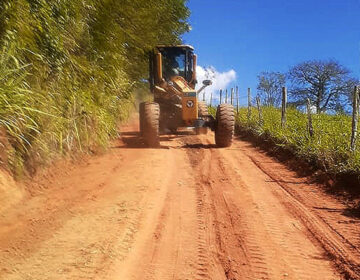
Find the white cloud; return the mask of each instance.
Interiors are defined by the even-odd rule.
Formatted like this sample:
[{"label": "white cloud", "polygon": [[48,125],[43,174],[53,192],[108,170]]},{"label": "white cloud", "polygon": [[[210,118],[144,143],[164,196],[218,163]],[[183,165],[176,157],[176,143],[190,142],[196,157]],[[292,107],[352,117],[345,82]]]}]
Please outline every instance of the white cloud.
[{"label": "white cloud", "polygon": [[[217,98],[219,94],[219,90],[222,89],[224,90],[228,88],[229,84],[236,80],[236,72],[232,69],[226,72],[219,72],[212,66],[205,68],[197,65],[196,70],[198,83],[195,89],[199,89],[202,85],[202,81],[208,79],[212,80],[212,85],[207,87],[205,90],[206,94],[206,97],[207,101],[209,100],[211,91],[213,94],[213,98]],[[202,99],[202,94],[201,92],[200,96]]]}]

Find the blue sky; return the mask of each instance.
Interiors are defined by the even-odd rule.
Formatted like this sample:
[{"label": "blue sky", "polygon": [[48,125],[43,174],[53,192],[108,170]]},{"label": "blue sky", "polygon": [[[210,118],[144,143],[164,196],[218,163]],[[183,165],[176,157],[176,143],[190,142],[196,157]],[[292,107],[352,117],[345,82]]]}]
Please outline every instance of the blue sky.
[{"label": "blue sky", "polygon": [[190,23],[193,30],[183,36],[184,42],[194,46],[198,55],[198,64],[204,67],[213,66],[220,73],[233,69],[236,73],[236,80],[227,86],[239,85],[242,104],[246,100],[245,96],[246,88],[251,87],[255,95],[257,82],[257,75],[262,71],[277,71],[286,72],[290,66],[308,60],[333,58],[353,71],[354,76],[360,78],[360,0],[225,0],[221,1],[209,0],[188,0],[188,6],[191,11]]}]

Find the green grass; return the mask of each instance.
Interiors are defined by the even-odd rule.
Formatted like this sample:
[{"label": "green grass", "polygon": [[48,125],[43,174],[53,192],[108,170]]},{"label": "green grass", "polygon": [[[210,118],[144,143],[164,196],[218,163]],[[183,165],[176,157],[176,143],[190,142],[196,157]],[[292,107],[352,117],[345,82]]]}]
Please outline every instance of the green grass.
[{"label": "green grass", "polygon": [[360,140],[356,139],[357,148],[355,152],[350,152],[351,122],[351,117],[346,115],[338,115],[316,114],[312,115],[313,120],[314,136],[310,137],[307,126],[307,115],[300,112],[294,109],[287,109],[287,121],[285,129],[281,127],[281,112],[279,109],[270,107],[262,107],[263,119],[263,125],[259,121],[259,113],[256,108],[252,108],[250,118],[248,118],[248,112],[247,108],[240,108],[239,113],[236,117],[236,124],[241,130],[270,140],[277,145],[288,149],[298,157],[320,167],[331,174],[360,174]]},{"label": "green grass", "polygon": [[8,141],[7,145],[0,142],[0,149],[5,149],[7,153],[7,162],[1,162],[9,167],[15,175],[21,174],[26,166],[29,170],[34,170],[40,165],[46,164],[58,157],[66,155],[72,155],[78,152],[88,152],[106,148],[111,138],[117,136],[117,128],[120,121],[126,119],[133,105],[133,98],[130,93],[132,86],[124,73],[119,73],[116,84],[105,78],[94,80],[85,85],[83,81],[77,85],[74,74],[70,82],[65,72],[44,89],[30,86],[28,82],[33,78],[31,72],[34,65],[26,65],[7,53],[3,52],[0,55],[0,129],[5,130]]},{"label": "green grass", "polygon": [[[72,156],[80,152],[92,152],[106,147],[111,139],[117,136],[118,123],[125,119],[134,105],[135,99],[146,98],[138,92],[147,92],[145,80],[148,76],[148,51],[159,43],[172,45],[181,43],[181,35],[190,29],[187,21],[189,11],[184,0],[149,1],[142,0],[120,1],[108,1],[90,0],[82,1],[64,0],[58,1],[36,0],[1,0],[0,5],[0,167],[10,169],[16,174],[20,174],[25,170],[34,171],[43,164],[47,164],[61,156]],[[163,21],[159,25],[159,17]]]}]

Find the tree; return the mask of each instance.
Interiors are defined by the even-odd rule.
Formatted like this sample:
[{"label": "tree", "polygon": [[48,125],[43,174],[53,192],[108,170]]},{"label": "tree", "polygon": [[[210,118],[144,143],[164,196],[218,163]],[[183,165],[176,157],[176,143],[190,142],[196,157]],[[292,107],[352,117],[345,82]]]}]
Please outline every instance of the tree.
[{"label": "tree", "polygon": [[262,100],[263,104],[267,106],[279,106],[281,102],[281,90],[284,85],[285,87],[285,75],[281,73],[277,72],[262,72],[258,77],[258,87],[257,85],[258,94]]},{"label": "tree", "polygon": [[327,110],[343,111],[348,103],[350,97],[351,97],[353,88],[358,81],[350,76],[350,71],[336,61],[332,60],[313,60],[311,61],[303,62],[291,68],[288,75],[292,84],[292,86],[289,92],[292,101],[298,104],[304,105],[308,97],[316,107],[317,113],[324,112]]},{"label": "tree", "polygon": [[10,161],[17,164],[16,168],[32,158],[42,160],[48,155],[48,151],[67,151],[100,145],[105,146],[110,138],[117,135],[117,122],[126,116],[132,105],[134,88],[146,86],[144,81],[148,76],[148,51],[158,44],[181,44],[181,35],[191,28],[187,22],[190,12],[186,5],[188,0],[78,0],[0,0],[0,128],[5,127],[13,150],[8,153],[15,156]]}]

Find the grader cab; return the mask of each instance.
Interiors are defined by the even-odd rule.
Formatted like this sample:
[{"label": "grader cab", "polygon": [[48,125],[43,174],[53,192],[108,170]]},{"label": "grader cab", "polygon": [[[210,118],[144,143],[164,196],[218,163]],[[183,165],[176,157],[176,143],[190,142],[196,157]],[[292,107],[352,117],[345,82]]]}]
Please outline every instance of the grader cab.
[{"label": "grader cab", "polygon": [[208,128],[215,131],[215,141],[217,146],[222,147],[227,147],[231,145],[234,131],[234,109],[232,105],[226,104],[221,104],[218,106],[215,118],[209,114],[207,106],[205,102],[199,101],[198,97],[200,92],[212,83],[210,80],[203,80],[203,86],[198,90],[194,90],[197,83],[196,74],[196,69],[197,57],[194,53],[193,47],[188,45],[180,45],[176,46],[157,46],[150,55],[149,59],[150,85],[150,89],[154,97],[154,102],[146,102],[140,103],[139,113],[140,117],[140,133],[147,145],[151,147],[155,147],[159,145],[159,133],[176,133],[177,129],[181,127],[192,127],[197,134],[207,133]]}]

